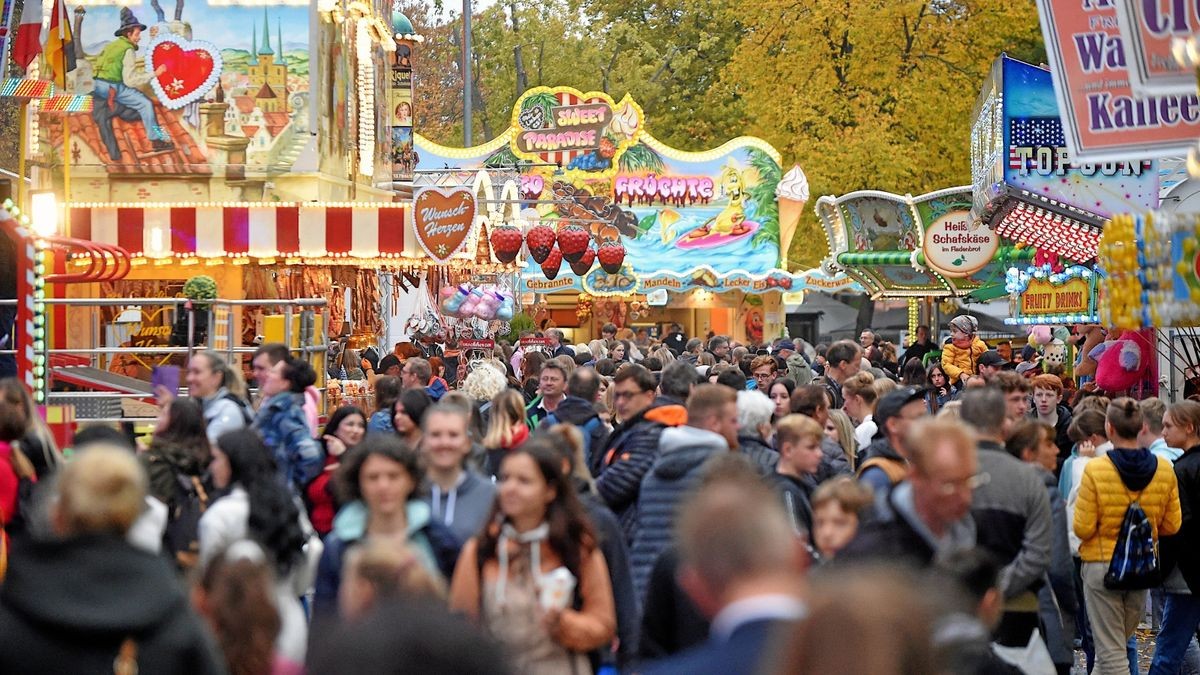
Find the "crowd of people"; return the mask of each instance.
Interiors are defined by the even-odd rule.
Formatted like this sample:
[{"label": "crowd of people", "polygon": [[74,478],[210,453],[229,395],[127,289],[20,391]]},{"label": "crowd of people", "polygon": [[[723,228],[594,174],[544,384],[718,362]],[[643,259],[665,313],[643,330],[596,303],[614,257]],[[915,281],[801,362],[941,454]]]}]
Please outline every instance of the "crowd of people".
[{"label": "crowd of people", "polygon": [[690,339],[677,324],[659,340],[605,326],[601,338],[572,348],[554,328],[493,358],[464,363],[456,350],[427,344],[384,355],[338,352],[335,368],[374,382],[374,410],[340,406],[320,425],[313,409],[316,372],[282,345],[262,345],[251,359],[252,397],[239,369],[212,352],[196,353],[187,368],[188,397],[159,390],[160,421],[146,440],[101,425],[80,428],[68,458],[56,450],[19,382],[0,383],[0,672],[382,673],[408,669],[434,673],[965,673],[1070,672],[1079,646],[1092,673],[1139,672],[1131,641],[1152,595],[1158,638],[1150,673],[1172,675],[1199,667],[1200,545],[1189,499],[1200,496],[1200,402],[1144,400],[1074,386],[1051,367],[983,344],[971,317],[955,317],[947,344],[934,345],[925,326],[903,351],[866,330],[859,339],[814,346],[787,339],[746,346],[722,336]]}]

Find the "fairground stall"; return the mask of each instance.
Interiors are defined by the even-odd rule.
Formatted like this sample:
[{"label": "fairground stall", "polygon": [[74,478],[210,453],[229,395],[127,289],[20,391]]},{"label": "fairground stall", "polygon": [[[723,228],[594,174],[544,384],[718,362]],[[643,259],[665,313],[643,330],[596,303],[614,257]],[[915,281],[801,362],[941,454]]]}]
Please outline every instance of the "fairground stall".
[{"label": "fairground stall", "polygon": [[[972,132],[973,209],[987,227],[1033,252],[1033,257],[1008,268],[1004,285],[1010,301],[1009,323],[1022,326],[1043,352],[1063,359],[1065,374],[1087,382],[1097,377],[1097,358],[1104,350],[1105,340],[1114,341],[1123,336],[1104,310],[1112,304],[1098,297],[1101,275],[1095,264],[1107,219],[1117,213],[1152,208],[1159,203],[1159,173],[1154,160],[1141,160],[1088,163],[1071,161],[1050,71],[1003,56],[996,61],[978,100]],[[1154,333],[1148,332],[1136,336],[1137,350],[1146,367],[1135,393],[1141,397],[1158,393]]]},{"label": "fairground stall", "polygon": [[[412,58],[421,41],[408,20],[385,3],[322,1],[313,12],[309,2],[241,0],[178,2],[169,17],[158,3],[99,2],[75,8],[70,23],[69,60],[51,48],[32,62],[22,86],[58,77],[57,90],[84,104],[61,111],[30,104],[22,135],[34,164],[34,192],[49,200],[40,230],[107,247],[129,259],[121,270],[52,289],[47,304],[45,388],[116,392],[144,401],[154,366],[177,363],[194,348],[213,347],[236,359],[261,341],[288,341],[324,373],[327,342],[343,337],[356,349],[374,345],[383,353],[403,333],[427,271],[470,266],[474,272],[497,273],[512,267],[478,257],[474,236],[438,248],[438,233],[415,233],[412,215]],[[87,251],[44,256],[43,271],[67,274],[95,266]],[[119,418],[130,410],[109,400],[89,406],[92,417]],[[122,67],[132,53],[134,68]]]},{"label": "fairground stall", "polygon": [[760,139],[743,136],[707,152],[687,152],[668,147],[651,135],[641,108],[629,96],[617,102],[603,93],[544,87],[527,91],[515,104],[510,128],[487,144],[465,149],[440,146],[417,135],[418,174],[450,166],[464,170],[509,168],[519,179],[517,228],[492,229],[492,248],[528,253],[519,285],[527,304],[535,307],[534,325],[560,327],[574,343],[598,337],[604,323],[656,333],[678,321],[689,335],[703,335],[709,331],[755,341],[780,335],[783,330],[782,295],[812,289],[840,289],[854,286],[851,280],[815,269],[790,273],[783,255],[794,239],[813,241],[816,233],[796,231],[808,196],[807,183],[798,166],[784,176],[778,151]]}]

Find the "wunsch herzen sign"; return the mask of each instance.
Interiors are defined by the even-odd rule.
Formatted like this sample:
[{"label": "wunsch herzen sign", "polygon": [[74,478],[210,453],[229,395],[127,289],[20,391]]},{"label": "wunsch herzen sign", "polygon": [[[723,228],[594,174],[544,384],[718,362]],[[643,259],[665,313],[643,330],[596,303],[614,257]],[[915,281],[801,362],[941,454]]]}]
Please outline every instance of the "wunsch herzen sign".
[{"label": "wunsch herzen sign", "polygon": [[419,244],[431,258],[442,264],[459,251],[469,235],[474,223],[476,210],[475,196],[469,188],[457,188],[449,190],[429,186],[418,191],[414,200],[414,230]]}]

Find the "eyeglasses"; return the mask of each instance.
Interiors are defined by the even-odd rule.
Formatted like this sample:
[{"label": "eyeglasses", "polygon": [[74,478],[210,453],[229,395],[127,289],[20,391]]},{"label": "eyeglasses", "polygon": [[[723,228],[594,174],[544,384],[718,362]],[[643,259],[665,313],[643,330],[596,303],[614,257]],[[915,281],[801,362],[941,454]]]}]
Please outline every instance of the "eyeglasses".
[{"label": "eyeglasses", "polygon": [[754,373],[753,376],[756,380],[761,381],[770,379],[773,377],[773,373]]},{"label": "eyeglasses", "polygon": [[961,480],[953,481],[944,481],[936,483],[936,487],[939,493],[944,496],[951,496],[963,490],[970,492],[990,483],[990,475],[984,472],[982,472]]}]

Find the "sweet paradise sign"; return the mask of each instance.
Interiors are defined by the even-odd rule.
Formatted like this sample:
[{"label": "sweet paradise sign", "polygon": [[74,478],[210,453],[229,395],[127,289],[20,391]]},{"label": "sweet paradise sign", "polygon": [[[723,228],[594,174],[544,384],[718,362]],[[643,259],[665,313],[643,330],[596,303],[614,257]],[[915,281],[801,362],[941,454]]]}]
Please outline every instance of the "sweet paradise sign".
[{"label": "sweet paradise sign", "polygon": [[602,91],[584,93],[569,87],[538,87],[524,93],[513,108],[511,150],[518,158],[534,162],[561,164],[565,170],[593,174],[611,175],[619,164],[621,155],[639,139],[643,123],[643,115],[639,106],[627,95],[618,103]]}]

